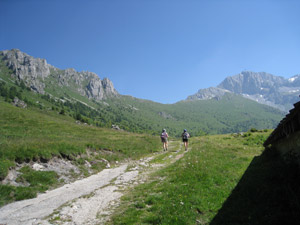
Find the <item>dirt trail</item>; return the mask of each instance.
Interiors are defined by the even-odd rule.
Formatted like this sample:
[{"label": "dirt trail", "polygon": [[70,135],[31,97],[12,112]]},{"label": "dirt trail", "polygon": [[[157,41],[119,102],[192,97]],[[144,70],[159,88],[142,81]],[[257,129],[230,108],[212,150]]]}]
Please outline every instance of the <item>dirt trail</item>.
[{"label": "dirt trail", "polygon": [[[140,160],[123,164],[118,167],[104,170],[99,173],[86,178],[39,195],[36,198],[12,203],[0,208],[0,224],[5,224],[9,225],[20,224],[24,225],[39,224],[104,224],[113,210],[118,204],[123,190],[130,188],[140,183],[145,182],[148,174],[160,168],[176,161],[183,156],[185,152],[174,149],[172,149],[172,144],[169,152],[162,152]],[[158,164],[150,163],[154,158],[165,153],[165,158],[169,159],[167,163]]]}]

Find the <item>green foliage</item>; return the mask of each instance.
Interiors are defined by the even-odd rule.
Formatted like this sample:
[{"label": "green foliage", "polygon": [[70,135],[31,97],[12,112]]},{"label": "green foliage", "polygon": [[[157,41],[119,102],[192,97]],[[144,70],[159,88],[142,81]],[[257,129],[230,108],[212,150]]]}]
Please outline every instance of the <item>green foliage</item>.
[{"label": "green foliage", "polygon": [[11,202],[18,201],[22,200],[36,197],[37,193],[37,191],[31,188],[25,187],[16,187],[8,185],[1,185],[0,183],[0,206],[4,206],[3,205]]},{"label": "green foliage", "polygon": [[12,161],[5,159],[0,159],[0,181],[4,179],[7,175],[9,170],[9,168],[14,166],[14,163]]},{"label": "green foliage", "polygon": [[24,90],[26,89],[26,86],[23,80],[22,79],[19,85],[23,91]]},{"label": "green foliage", "polygon": [[7,97],[8,95],[7,86],[6,88],[5,82],[0,82],[0,92],[2,97]]},{"label": "green foliage", "polygon": [[264,144],[262,143],[264,143],[266,139],[265,135],[258,135],[254,136],[248,136],[243,143],[245,144],[243,145],[253,145],[251,146],[255,145],[260,146]]},{"label": "green foliage", "polygon": [[77,120],[81,121],[82,119],[82,117],[80,113],[76,113],[75,118]]},{"label": "green foliage", "polygon": [[14,98],[17,94],[17,90],[15,86],[11,86],[13,87],[10,87],[8,95],[10,99],[14,99]]},{"label": "green foliage", "polygon": [[22,91],[21,89],[16,87],[17,86],[10,86],[5,84],[7,83],[3,82],[0,82],[0,94],[3,98],[4,96],[5,101],[10,102],[16,97],[17,97],[22,100],[23,99],[22,95]]},{"label": "green foliage", "polygon": [[251,132],[257,132],[259,131],[255,128],[251,128],[250,131]]}]

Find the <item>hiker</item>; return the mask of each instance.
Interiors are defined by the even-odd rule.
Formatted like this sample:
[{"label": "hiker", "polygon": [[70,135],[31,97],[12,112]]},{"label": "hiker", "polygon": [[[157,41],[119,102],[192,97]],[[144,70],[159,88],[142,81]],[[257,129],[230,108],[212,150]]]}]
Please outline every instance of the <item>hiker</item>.
[{"label": "hiker", "polygon": [[161,140],[163,144],[163,150],[166,151],[168,150],[168,139],[167,138],[169,137],[167,131],[166,133],[166,129],[163,129],[162,132],[161,136]]},{"label": "hiker", "polygon": [[184,144],[185,148],[185,151],[187,151],[188,147],[188,139],[190,136],[186,129],[184,129],[184,130],[181,136],[182,136],[182,140]]}]

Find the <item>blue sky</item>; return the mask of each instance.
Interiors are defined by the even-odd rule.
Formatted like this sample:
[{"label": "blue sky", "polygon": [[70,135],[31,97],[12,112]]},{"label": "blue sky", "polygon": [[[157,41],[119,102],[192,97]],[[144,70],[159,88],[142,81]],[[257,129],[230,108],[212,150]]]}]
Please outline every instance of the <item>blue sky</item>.
[{"label": "blue sky", "polygon": [[300,1],[292,0],[125,0],[0,0],[0,50],[17,48],[35,57],[44,58],[52,65],[61,69],[73,68],[79,71],[89,71],[97,73],[102,80],[106,76],[113,82],[116,89],[122,94],[164,103],[173,103],[184,99],[188,96],[195,93],[200,89],[218,85],[225,78],[239,73],[244,70],[249,70],[257,72],[267,72],[287,78],[300,73]]}]

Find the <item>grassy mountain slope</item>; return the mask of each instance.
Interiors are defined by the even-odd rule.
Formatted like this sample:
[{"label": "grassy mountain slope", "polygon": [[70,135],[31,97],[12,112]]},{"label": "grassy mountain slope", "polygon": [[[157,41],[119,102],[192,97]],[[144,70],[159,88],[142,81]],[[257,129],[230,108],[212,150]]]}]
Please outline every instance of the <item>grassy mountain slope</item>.
[{"label": "grassy mountain slope", "polygon": [[117,97],[110,98],[100,101],[92,100],[80,95],[77,91],[77,87],[75,83],[69,82],[67,86],[58,84],[55,70],[45,81],[45,95],[37,94],[28,90],[21,82],[14,80],[11,75],[13,73],[0,61],[0,78],[4,84],[1,89],[5,88],[9,91],[10,87],[15,87],[25,100],[33,106],[46,110],[58,111],[77,120],[102,127],[110,127],[114,123],[124,130],[140,133],[146,133],[158,135],[163,128],[166,128],[171,136],[179,136],[183,129],[187,129],[193,136],[197,135],[223,133],[246,131],[253,127],[259,129],[270,128],[274,128],[283,116],[281,112],[270,107],[260,104],[237,95],[228,94],[219,99],[215,99],[195,101],[182,101],[175,104],[162,104],[146,100],[138,99],[133,97],[120,95]]},{"label": "grassy mountain slope", "polygon": [[[153,143],[157,143],[156,139],[160,139],[156,137],[147,135],[130,133],[123,131],[114,131],[114,130],[81,124],[76,124],[72,118],[62,115],[52,111],[46,112],[35,108],[25,109],[21,109],[4,102],[0,102],[0,121],[1,125],[0,129],[1,133],[1,153],[0,157],[4,157],[12,160],[25,161],[41,158],[48,159],[55,155],[59,155],[64,148],[72,154],[76,155],[84,152],[86,148],[91,147],[97,149],[104,149],[130,155],[129,151],[141,149],[134,156],[139,157],[138,155],[144,151],[149,152],[153,149]],[[18,154],[26,151],[27,146],[29,149],[28,155]],[[151,145],[146,145],[147,141]]]},{"label": "grassy mountain slope", "polygon": [[159,131],[163,128],[167,129],[172,136],[179,136],[184,128],[188,129],[192,135],[202,135],[206,133],[210,134],[246,131],[253,127],[259,129],[274,128],[283,115],[280,111],[267,106],[262,105],[250,100],[241,97],[237,95],[229,94],[218,100],[213,99],[200,101],[184,101],[174,104],[166,105],[144,100],[136,99],[131,97],[125,96],[116,99],[112,99],[107,102],[111,104],[111,109],[118,117],[118,123],[125,127],[127,123],[134,124],[137,129]]},{"label": "grassy mountain slope", "polygon": [[[158,151],[160,146],[160,141],[158,137],[142,134],[137,134],[120,131],[81,124],[76,124],[73,118],[63,115],[51,110],[47,111],[34,107],[30,107],[26,109],[22,109],[5,102],[0,97],[0,180],[4,179],[8,173],[9,168],[15,168],[17,163],[29,163],[35,161],[39,161],[46,162],[54,157],[63,158],[70,161],[82,169],[81,174],[88,175],[87,169],[84,165],[88,162],[92,165],[91,170],[96,173],[106,167],[104,159],[113,164],[117,161],[130,158],[135,159],[152,152]],[[0,185],[0,206],[9,202],[34,197],[38,192],[47,190],[49,187],[57,185],[57,176],[54,172],[40,171],[33,171],[28,167],[20,170],[23,174],[18,178],[20,183],[29,183],[29,186],[24,186],[16,187],[8,185]]]}]

